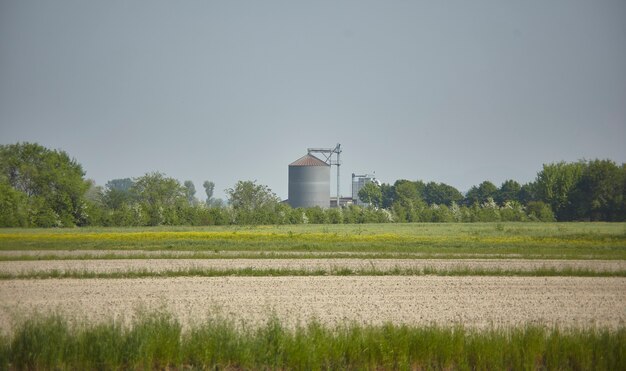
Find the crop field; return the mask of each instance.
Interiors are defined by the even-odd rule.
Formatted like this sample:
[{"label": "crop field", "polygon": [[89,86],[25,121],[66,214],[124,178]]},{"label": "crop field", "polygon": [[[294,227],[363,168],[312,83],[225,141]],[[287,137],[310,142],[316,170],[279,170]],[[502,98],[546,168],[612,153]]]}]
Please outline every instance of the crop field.
[{"label": "crop field", "polygon": [[[63,368],[134,368],[204,366],[227,368],[490,368],[584,368],[625,369],[626,358],[626,223],[496,223],[484,224],[321,225],[189,228],[181,227],[94,229],[0,229],[0,368],[49,368],[55,364]],[[56,352],[33,338],[64,338],[70,353]],[[148,349],[132,338],[137,331],[146,331],[141,338],[152,340],[152,353],[130,354],[134,348]],[[131,350],[105,346],[116,337]],[[88,353],[103,347],[99,355]],[[518,355],[511,349],[526,349]]]}]

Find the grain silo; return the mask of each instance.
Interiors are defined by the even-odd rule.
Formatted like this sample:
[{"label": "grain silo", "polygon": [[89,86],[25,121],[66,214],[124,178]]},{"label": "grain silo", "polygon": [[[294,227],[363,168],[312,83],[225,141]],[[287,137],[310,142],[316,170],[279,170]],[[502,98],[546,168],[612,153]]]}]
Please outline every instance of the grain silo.
[{"label": "grain silo", "polygon": [[330,165],[314,156],[308,154],[288,165],[289,178],[288,187],[288,203],[293,207],[310,207],[319,206],[327,209],[330,205]]}]

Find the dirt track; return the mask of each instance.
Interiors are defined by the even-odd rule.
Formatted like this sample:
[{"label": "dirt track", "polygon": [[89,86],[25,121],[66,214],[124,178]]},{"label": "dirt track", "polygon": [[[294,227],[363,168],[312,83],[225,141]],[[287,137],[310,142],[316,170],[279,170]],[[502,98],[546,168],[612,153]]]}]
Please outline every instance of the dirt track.
[{"label": "dirt track", "polygon": [[494,259],[126,259],[122,260],[54,260],[32,261],[12,261],[0,262],[0,273],[16,274],[29,272],[62,271],[85,271],[102,273],[119,272],[134,270],[163,271],[193,268],[213,269],[217,270],[251,268],[258,269],[276,269],[329,270],[343,268],[389,270],[394,268],[413,269],[433,268],[441,270],[459,268],[517,270],[531,270],[541,268],[551,268],[562,269],[566,268],[585,269],[596,271],[609,271],[626,270],[626,261],[610,260],[544,260]]},{"label": "dirt track", "polygon": [[437,277],[431,276],[393,277],[239,277],[139,279],[82,279],[12,280],[0,282],[0,329],[4,332],[10,330],[12,315],[29,313],[33,310],[46,311],[57,310],[72,317],[99,320],[112,317],[127,318],[141,305],[150,308],[164,307],[176,314],[184,323],[203,318],[214,308],[221,308],[221,313],[255,323],[266,318],[273,311],[281,318],[293,323],[315,317],[324,323],[333,324],[348,320],[363,323],[380,323],[391,321],[396,323],[449,325],[461,323],[473,327],[516,325],[531,323],[557,324],[562,327],[591,325],[617,327],[626,323],[626,278],[534,277]]}]

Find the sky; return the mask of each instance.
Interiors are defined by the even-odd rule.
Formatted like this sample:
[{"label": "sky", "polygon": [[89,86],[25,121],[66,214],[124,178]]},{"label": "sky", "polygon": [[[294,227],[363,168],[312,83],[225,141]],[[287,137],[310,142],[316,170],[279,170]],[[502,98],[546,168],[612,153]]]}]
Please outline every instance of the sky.
[{"label": "sky", "polygon": [[[341,194],[350,195],[351,173],[374,173],[383,183],[403,179],[444,182],[464,191],[486,179],[498,185],[509,178],[524,183],[534,180],[543,163],[601,158],[626,163],[626,0],[608,0],[340,1],[254,1],[0,0],[0,144],[30,142],[65,151],[83,166],[87,177],[102,185],[114,178],[137,177],[156,170],[181,181],[192,179],[201,198],[203,180],[215,181],[217,198],[239,180],[257,180],[285,199],[288,191],[288,164],[306,154],[306,148],[342,145]],[[335,194],[334,167],[331,174],[331,195]]]}]

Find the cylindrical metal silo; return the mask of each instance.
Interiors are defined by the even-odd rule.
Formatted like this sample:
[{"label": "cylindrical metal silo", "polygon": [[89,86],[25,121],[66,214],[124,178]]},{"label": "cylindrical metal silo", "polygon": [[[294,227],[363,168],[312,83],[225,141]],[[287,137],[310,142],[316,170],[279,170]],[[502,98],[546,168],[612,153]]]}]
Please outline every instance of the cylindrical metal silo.
[{"label": "cylindrical metal silo", "polygon": [[330,205],[330,165],[314,156],[307,154],[289,165],[288,202],[292,207],[310,207],[319,206],[327,209]]}]

